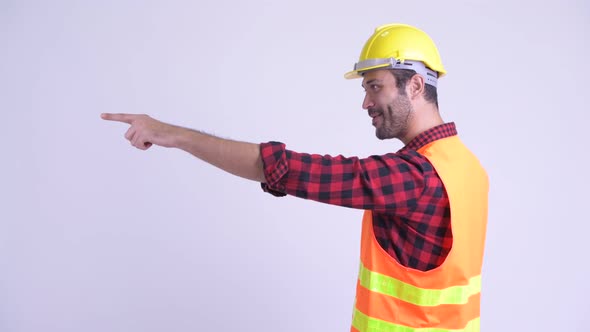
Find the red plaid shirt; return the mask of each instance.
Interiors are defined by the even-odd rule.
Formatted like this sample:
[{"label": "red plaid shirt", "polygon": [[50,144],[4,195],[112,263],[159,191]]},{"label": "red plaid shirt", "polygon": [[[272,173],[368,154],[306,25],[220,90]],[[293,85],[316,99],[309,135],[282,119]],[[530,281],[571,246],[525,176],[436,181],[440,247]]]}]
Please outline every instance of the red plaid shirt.
[{"label": "red plaid shirt", "polygon": [[261,155],[263,160],[266,183],[261,184],[264,190],[276,196],[291,195],[306,199],[347,207],[373,211],[373,226],[376,238],[383,249],[404,266],[424,271],[432,269],[442,264],[450,250],[452,245],[452,235],[450,223],[450,206],[442,181],[427,158],[416,152],[421,147],[436,140],[458,134],[454,123],[447,123],[430,129],[420,134],[396,153],[392,153],[364,158],[308,154],[294,152],[286,149],[284,144],[277,142],[261,143]]}]

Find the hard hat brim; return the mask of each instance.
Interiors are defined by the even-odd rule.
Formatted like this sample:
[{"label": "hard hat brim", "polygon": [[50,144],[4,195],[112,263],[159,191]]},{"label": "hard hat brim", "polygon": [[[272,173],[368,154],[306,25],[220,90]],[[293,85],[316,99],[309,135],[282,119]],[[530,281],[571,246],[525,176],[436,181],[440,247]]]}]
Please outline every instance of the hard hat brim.
[{"label": "hard hat brim", "polygon": [[347,79],[353,79],[362,78],[362,74],[368,71],[382,68],[385,69],[391,66],[388,64],[382,64],[380,65],[372,66],[363,68],[355,69],[344,74],[344,78]]}]

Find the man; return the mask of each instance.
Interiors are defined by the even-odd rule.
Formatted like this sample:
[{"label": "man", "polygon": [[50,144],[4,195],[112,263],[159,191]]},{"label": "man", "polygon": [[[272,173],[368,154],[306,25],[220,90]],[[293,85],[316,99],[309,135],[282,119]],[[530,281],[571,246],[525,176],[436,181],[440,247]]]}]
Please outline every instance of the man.
[{"label": "man", "polygon": [[130,127],[125,136],[135,147],[145,150],[154,144],[166,147],[176,147],[231,173],[261,183],[264,190],[279,197],[288,194],[317,201],[365,210],[361,238],[361,262],[351,331],[479,331],[481,273],[487,216],[488,177],[477,159],[459,140],[454,123],[445,123],[439,114],[436,87],[439,77],[445,74],[436,46],[427,34],[411,25],[391,24],[377,28],[363,48],[359,61],[345,78],[363,77],[362,85],[366,92],[362,107],[368,111],[379,139],[397,138],[406,144],[399,152],[361,159],[312,155],[287,150],[284,144],[276,142],[256,144],[226,140],[196,131],[160,122],[145,115],[119,114],[102,114],[103,119],[128,123]]}]

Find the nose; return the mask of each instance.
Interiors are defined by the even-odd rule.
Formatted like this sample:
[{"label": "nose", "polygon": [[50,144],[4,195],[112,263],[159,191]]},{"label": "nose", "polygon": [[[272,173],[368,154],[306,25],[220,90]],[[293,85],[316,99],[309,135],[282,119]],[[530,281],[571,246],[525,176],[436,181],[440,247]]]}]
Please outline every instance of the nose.
[{"label": "nose", "polygon": [[374,107],[374,103],[372,99],[370,97],[368,93],[365,93],[364,102],[363,100],[362,108],[366,110],[372,107]]}]

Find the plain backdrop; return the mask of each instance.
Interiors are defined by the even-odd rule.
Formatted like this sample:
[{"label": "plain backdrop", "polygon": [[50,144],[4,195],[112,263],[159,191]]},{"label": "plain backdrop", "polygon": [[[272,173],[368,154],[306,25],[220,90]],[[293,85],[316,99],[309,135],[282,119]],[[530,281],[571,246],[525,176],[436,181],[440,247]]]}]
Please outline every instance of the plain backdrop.
[{"label": "plain backdrop", "polygon": [[282,141],[291,149],[302,152],[362,157],[399,150],[401,142],[376,140],[369,116],[361,107],[363,92],[359,80],[343,80],[343,75],[357,60],[364,43],[378,25],[395,22],[409,23],[426,31],[436,42],[449,75],[439,81],[440,111],[446,121],[455,121],[463,141],[479,156],[491,179],[489,222],[483,276],[482,331],[589,331],[590,321],[588,179],[587,155],[590,7],[588,1],[314,1],[226,0],[214,1],[0,1],[0,138],[2,143],[0,173],[0,332],[256,331],[347,331],[350,325],[358,265],[361,211],[322,204],[290,197],[276,198],[262,192],[259,184],[231,176],[179,150],[155,147],[145,152],[134,149],[123,137],[128,126],[99,119],[101,112],[145,113],[159,119],[229,138],[253,142]]}]

